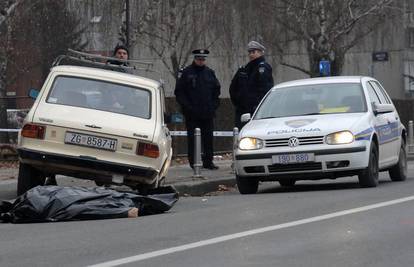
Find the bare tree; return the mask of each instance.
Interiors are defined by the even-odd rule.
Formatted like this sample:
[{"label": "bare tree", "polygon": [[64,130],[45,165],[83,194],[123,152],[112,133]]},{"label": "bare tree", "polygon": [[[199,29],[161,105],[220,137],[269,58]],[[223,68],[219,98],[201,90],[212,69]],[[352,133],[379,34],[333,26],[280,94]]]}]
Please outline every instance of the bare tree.
[{"label": "bare tree", "polygon": [[[24,0],[10,0],[0,2],[0,128],[7,128],[7,105],[5,97],[6,95],[6,73],[8,62],[8,51],[10,43],[10,35],[12,28],[10,21],[16,9]],[[0,143],[8,142],[8,136],[3,134],[0,137]]]},{"label": "bare tree", "polygon": [[[66,10],[66,4],[65,0],[34,0],[30,1],[20,0],[8,0],[0,2],[0,128],[7,128],[7,113],[6,88],[17,80],[28,79],[34,79],[29,73],[42,73],[38,80],[40,80],[46,76],[53,60],[59,54],[65,52],[67,48],[82,49],[85,45],[81,40],[82,30],[78,29],[79,20],[72,14]],[[0,142],[7,142],[7,135],[0,135]],[[41,71],[32,72],[32,70],[40,68]]]},{"label": "bare tree", "polygon": [[[191,51],[201,45],[205,48],[212,46],[221,36],[208,36],[209,28],[216,22],[220,15],[217,12],[222,4],[218,0],[154,0],[149,2],[147,6],[140,5],[139,8],[144,9],[144,14],[135,26],[135,35],[132,39],[150,49],[161,61],[171,75],[177,77],[179,69],[188,62]],[[216,12],[215,14],[210,14],[209,11]]]},{"label": "bare tree", "polygon": [[[396,14],[397,8],[396,0],[277,0],[272,13],[275,9],[278,14],[272,16],[276,21],[280,29],[286,33],[277,35],[277,39],[273,43],[280,57],[280,64],[296,69],[305,73],[312,77],[319,76],[319,64],[320,60],[329,60],[331,63],[331,75],[340,75],[342,71],[345,55],[349,49],[353,47],[381,24],[392,14]],[[283,55],[286,49],[292,42],[305,44],[309,61],[309,68],[284,61]]]}]

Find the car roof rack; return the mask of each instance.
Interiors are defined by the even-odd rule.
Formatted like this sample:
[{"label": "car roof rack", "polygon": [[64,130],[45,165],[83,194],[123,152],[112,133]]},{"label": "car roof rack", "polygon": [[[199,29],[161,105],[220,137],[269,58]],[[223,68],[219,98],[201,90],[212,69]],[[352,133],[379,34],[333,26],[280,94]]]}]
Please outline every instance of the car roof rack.
[{"label": "car roof rack", "polygon": [[[113,57],[109,57],[96,54],[87,53],[74,50],[68,48],[67,54],[58,56],[52,64],[52,67],[63,65],[81,66],[88,67],[97,68],[115,71],[124,73],[133,74],[145,77],[147,75],[139,75],[142,73],[154,73],[158,75],[158,80],[163,83],[160,72],[153,69],[153,63],[148,61],[130,60],[126,60]],[[153,77],[147,77],[153,79]]]}]

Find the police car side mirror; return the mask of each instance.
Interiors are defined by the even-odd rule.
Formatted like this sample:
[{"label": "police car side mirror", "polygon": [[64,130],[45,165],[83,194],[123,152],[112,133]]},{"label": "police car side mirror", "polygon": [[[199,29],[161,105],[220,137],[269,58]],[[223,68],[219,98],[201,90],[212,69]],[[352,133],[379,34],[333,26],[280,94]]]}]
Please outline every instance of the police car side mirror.
[{"label": "police car side mirror", "polygon": [[245,123],[251,120],[251,114],[249,113],[244,113],[246,114],[242,114],[241,117],[241,122]]},{"label": "police car side mirror", "polygon": [[373,108],[374,113],[375,115],[389,113],[394,112],[395,110],[394,106],[391,104],[380,104],[374,103]]}]

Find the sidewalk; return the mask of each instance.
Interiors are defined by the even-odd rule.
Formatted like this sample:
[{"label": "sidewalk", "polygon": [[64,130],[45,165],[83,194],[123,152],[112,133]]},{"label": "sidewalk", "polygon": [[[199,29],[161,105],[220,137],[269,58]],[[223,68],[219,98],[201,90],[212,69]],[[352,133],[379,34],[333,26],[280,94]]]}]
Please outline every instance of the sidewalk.
[{"label": "sidewalk", "polygon": [[200,195],[219,190],[221,186],[227,187],[234,186],[236,182],[234,173],[232,173],[231,164],[231,160],[221,160],[213,162],[220,168],[217,170],[201,169],[201,177],[193,177],[194,172],[188,164],[171,166],[168,173],[165,183],[168,185],[172,185],[179,191],[181,195]]},{"label": "sidewalk", "polygon": [[[170,167],[165,183],[167,185],[173,185],[180,193],[180,195],[201,195],[219,190],[220,186],[222,188],[233,186],[235,185],[235,177],[231,169],[231,160],[219,160],[214,162],[219,168],[218,170],[210,170],[202,168],[201,173],[202,177],[193,177],[194,172],[188,164],[184,164],[174,165]],[[17,163],[12,166],[3,166],[0,170],[0,182],[7,181],[17,180],[18,170],[18,165]],[[93,182],[84,184],[84,186],[94,186]]]}]

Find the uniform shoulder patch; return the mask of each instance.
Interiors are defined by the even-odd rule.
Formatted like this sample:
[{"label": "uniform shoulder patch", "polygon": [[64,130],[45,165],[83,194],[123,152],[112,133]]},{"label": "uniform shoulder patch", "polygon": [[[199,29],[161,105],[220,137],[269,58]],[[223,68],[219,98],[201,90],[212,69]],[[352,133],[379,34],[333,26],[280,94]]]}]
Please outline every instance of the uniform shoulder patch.
[{"label": "uniform shoulder patch", "polygon": [[265,69],[271,70],[271,69],[270,65],[263,61],[259,63],[259,67],[258,70],[260,74],[262,74],[267,70]]},{"label": "uniform shoulder patch", "polygon": [[263,74],[265,71],[265,66],[263,65],[261,66],[259,66],[258,70],[260,74]]},{"label": "uniform shoulder patch", "polygon": [[180,69],[179,70],[177,74],[177,77],[178,79],[182,77],[183,73],[186,69],[186,66],[185,68],[183,67]]},{"label": "uniform shoulder patch", "polygon": [[177,78],[180,79],[181,78],[183,73],[182,74],[183,70],[184,69],[180,69],[177,74]]}]

